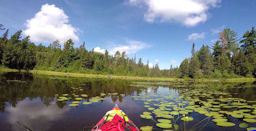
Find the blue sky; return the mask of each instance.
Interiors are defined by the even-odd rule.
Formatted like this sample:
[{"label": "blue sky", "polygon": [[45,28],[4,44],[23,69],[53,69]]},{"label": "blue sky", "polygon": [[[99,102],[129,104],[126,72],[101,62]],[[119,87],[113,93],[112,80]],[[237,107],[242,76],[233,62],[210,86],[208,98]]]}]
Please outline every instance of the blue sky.
[{"label": "blue sky", "polygon": [[61,42],[71,37],[75,42],[75,46],[79,46],[84,40],[86,43],[86,48],[90,50],[94,48],[101,53],[105,48],[111,52],[118,50],[127,52],[129,57],[133,57],[136,53],[137,58],[141,57],[146,64],[147,59],[151,64],[159,63],[160,69],[168,69],[171,64],[177,67],[184,58],[190,57],[192,43],[195,42],[196,50],[200,48],[203,44],[212,46],[214,40],[218,39],[218,32],[227,26],[237,32],[239,38],[247,30],[256,24],[256,1],[254,0],[174,0],[26,0],[26,2],[19,0],[0,0],[0,23],[10,30],[10,35],[18,30],[22,29],[25,35],[30,35],[32,41],[37,44],[42,43],[47,46],[51,41],[59,39]]}]

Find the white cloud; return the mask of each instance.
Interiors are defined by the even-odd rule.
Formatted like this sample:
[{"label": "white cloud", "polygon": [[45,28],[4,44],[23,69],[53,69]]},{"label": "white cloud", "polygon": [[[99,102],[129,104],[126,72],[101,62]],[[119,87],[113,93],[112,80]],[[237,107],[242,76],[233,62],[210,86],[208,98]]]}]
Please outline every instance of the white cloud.
[{"label": "white cloud", "polygon": [[96,47],[95,49],[94,47],[94,52],[97,52],[103,54],[105,53],[105,49],[101,49],[100,47]]},{"label": "white cloud", "polygon": [[212,34],[218,34],[223,31],[226,27],[225,25],[220,26],[222,27],[215,28],[211,30]]},{"label": "white cloud", "polygon": [[154,64],[153,66],[153,63],[150,63],[148,64],[149,68],[153,68]]},{"label": "white cloud", "polygon": [[219,39],[214,39],[210,40],[210,42],[215,44],[218,40]]},{"label": "white cloud", "polygon": [[176,60],[172,60],[170,61],[171,65],[176,65],[177,63],[177,61]]},{"label": "white cloud", "polygon": [[42,5],[41,10],[37,13],[36,13],[34,17],[26,21],[26,28],[24,31],[25,35],[29,35],[31,40],[35,42],[51,42],[57,40],[58,40],[62,43],[63,43],[69,39],[71,39],[76,42],[80,40],[79,39],[78,36],[74,33],[76,33],[78,29],[74,28],[73,26],[69,24],[69,19],[62,9],[59,8],[54,5],[44,4],[46,5]]},{"label": "white cloud", "polygon": [[7,113],[8,111],[8,115],[7,119],[11,125],[12,129],[12,130],[16,131],[25,130],[23,129],[25,128],[18,124],[21,123],[28,127],[32,130],[36,130],[39,131],[44,130],[48,130],[52,125],[51,121],[55,121],[59,119],[61,119],[62,115],[70,109],[68,106],[63,107],[62,109],[58,107],[55,103],[55,102],[50,103],[50,105],[46,106],[40,102],[25,100],[26,101],[22,101],[17,104],[16,107],[12,107],[10,106],[6,108]]},{"label": "white cloud", "polygon": [[146,48],[150,47],[147,43],[139,41],[131,40],[127,40],[127,44],[125,45],[119,45],[114,47],[110,49],[110,54],[113,54],[111,55],[115,54],[116,50],[117,51],[121,52],[119,53],[126,52],[127,55],[132,54],[134,54],[139,51]]},{"label": "white cloud", "polygon": [[161,22],[172,22],[172,21],[181,23],[187,26],[194,26],[201,22],[205,22],[208,18],[208,10],[212,8],[216,8],[221,1],[222,0],[129,0],[130,5],[139,6],[137,7],[145,6],[147,10],[145,14],[144,15],[145,20],[148,22],[156,22],[154,21],[158,20]]},{"label": "white cloud", "polygon": [[205,37],[205,33],[203,32],[201,33],[193,33],[188,36],[188,40],[196,41],[195,40],[206,38]]},{"label": "white cloud", "polygon": [[157,59],[153,60],[156,62],[154,63],[159,63],[159,60]]}]

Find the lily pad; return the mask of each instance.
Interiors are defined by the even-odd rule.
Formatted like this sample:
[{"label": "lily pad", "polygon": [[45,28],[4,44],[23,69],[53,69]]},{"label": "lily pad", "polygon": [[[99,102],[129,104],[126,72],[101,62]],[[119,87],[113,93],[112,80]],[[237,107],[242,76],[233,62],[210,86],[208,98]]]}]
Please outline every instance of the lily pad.
[{"label": "lily pad", "polygon": [[78,100],[78,101],[83,99],[79,97],[74,99],[77,100]]},{"label": "lily pad", "polygon": [[251,127],[246,129],[248,130],[246,131],[255,131],[256,129],[256,127]]},{"label": "lily pad", "polygon": [[166,123],[158,123],[155,125],[161,128],[172,128],[172,124]]},{"label": "lily pad", "polygon": [[145,115],[144,114],[140,115],[141,118],[148,119],[152,119],[152,116],[150,115]]},{"label": "lily pad", "polygon": [[193,117],[191,117],[185,116],[187,117],[182,117],[181,120],[186,121],[192,121],[193,119]]},{"label": "lily pad", "polygon": [[211,120],[215,122],[217,123],[220,122],[227,122],[227,119],[223,118],[218,118],[216,119]]},{"label": "lily pad", "polygon": [[248,126],[248,124],[246,123],[240,123],[239,126],[241,128],[247,128]]},{"label": "lily pad", "polygon": [[78,104],[71,103],[73,104],[69,104],[69,106],[74,107],[78,106]]},{"label": "lily pad", "polygon": [[82,97],[88,97],[88,95],[86,94],[81,94]]},{"label": "lily pad", "polygon": [[158,119],[157,121],[161,123],[171,123],[171,120],[163,119]]},{"label": "lily pad", "polygon": [[230,127],[235,126],[235,124],[231,122],[217,122],[216,125],[224,127]]},{"label": "lily pad", "polygon": [[79,104],[81,102],[79,101],[73,101],[72,104]]},{"label": "lily pad", "polygon": [[254,119],[246,118],[242,120],[246,121],[244,122],[252,123],[256,123],[256,120]]},{"label": "lily pad", "polygon": [[141,129],[139,130],[144,131],[152,131],[153,127],[151,126],[143,126],[139,128]]},{"label": "lily pad", "polygon": [[180,113],[176,111],[172,111],[170,114],[174,115],[178,115]]},{"label": "lily pad", "polygon": [[82,104],[88,105],[86,104],[91,104],[93,102],[83,102]]}]

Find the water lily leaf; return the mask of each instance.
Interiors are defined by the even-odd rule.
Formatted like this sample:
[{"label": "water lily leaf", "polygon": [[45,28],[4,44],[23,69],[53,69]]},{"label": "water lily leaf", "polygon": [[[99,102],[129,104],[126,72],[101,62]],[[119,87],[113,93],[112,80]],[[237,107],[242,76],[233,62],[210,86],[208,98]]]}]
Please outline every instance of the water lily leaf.
[{"label": "water lily leaf", "polygon": [[175,111],[173,111],[169,114],[175,115],[179,115],[179,112]]},{"label": "water lily leaf", "polygon": [[82,97],[88,97],[88,95],[86,94],[81,94]]},{"label": "water lily leaf", "polygon": [[69,106],[74,107],[78,106],[78,104],[72,104],[74,103],[70,104],[69,105]]},{"label": "water lily leaf", "polygon": [[72,104],[79,104],[81,102],[79,101],[72,101]]},{"label": "water lily leaf", "polygon": [[220,122],[227,122],[227,119],[223,118],[218,118],[216,119],[211,120],[215,122],[217,123]]},{"label": "water lily leaf", "polygon": [[149,107],[148,110],[154,110],[156,108]]},{"label": "water lily leaf", "polygon": [[93,102],[83,102],[82,104],[88,105],[86,104],[91,104]]},{"label": "water lily leaf", "polygon": [[255,131],[256,129],[256,127],[251,127],[246,129],[248,130],[246,131]]},{"label": "water lily leaf", "polygon": [[74,99],[77,100],[78,100],[78,101],[83,99],[79,97]]},{"label": "water lily leaf", "polygon": [[155,125],[161,128],[172,128],[172,124],[166,123],[158,123]]},{"label": "water lily leaf", "polygon": [[171,123],[171,120],[163,119],[158,119],[157,121],[161,123]]},{"label": "water lily leaf", "polygon": [[243,118],[243,115],[242,114],[232,113],[231,112],[231,116],[237,118]]},{"label": "water lily leaf", "polygon": [[216,125],[224,127],[230,127],[235,126],[235,124],[231,122],[217,122]]},{"label": "water lily leaf", "polygon": [[152,119],[152,116],[150,115],[145,115],[144,114],[140,115],[141,118],[148,119]]},{"label": "water lily leaf", "polygon": [[256,123],[256,120],[254,119],[248,118],[242,119],[246,122],[251,123]]},{"label": "water lily leaf", "polygon": [[185,116],[187,117],[182,117],[181,120],[186,121],[192,121],[193,119],[193,117],[191,117]]},{"label": "water lily leaf", "polygon": [[139,130],[144,131],[152,131],[153,127],[151,126],[143,126],[139,128],[141,129]]},{"label": "water lily leaf", "polygon": [[246,123],[240,123],[239,126],[241,128],[247,128],[248,126],[248,124]]}]

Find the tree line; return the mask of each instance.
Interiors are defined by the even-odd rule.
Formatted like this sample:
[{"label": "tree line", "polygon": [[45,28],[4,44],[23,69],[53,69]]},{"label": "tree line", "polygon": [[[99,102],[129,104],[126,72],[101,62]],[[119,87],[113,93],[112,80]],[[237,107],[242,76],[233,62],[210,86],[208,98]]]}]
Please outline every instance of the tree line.
[{"label": "tree line", "polygon": [[[237,40],[237,35],[234,31],[229,28],[225,28],[219,35],[219,40],[217,40],[213,47],[211,47],[204,45],[197,51],[195,51],[193,43],[192,50],[192,57],[184,59],[180,65],[180,77],[187,77],[193,78],[204,77],[216,78],[227,77],[237,77],[241,76],[248,77],[256,77],[256,32],[254,27],[252,27],[251,30],[245,32],[241,38]],[[212,49],[212,53],[210,50]]]},{"label": "tree line", "polygon": [[178,68],[171,65],[169,69],[160,70],[158,64],[154,65],[151,69],[148,61],[145,65],[142,61],[142,58],[136,59],[136,56],[132,58],[128,58],[125,52],[116,51],[114,55],[110,55],[107,49],[104,54],[96,52],[92,49],[91,51],[87,50],[85,46],[85,42],[77,48],[74,47],[74,42],[70,39],[65,42],[62,47],[58,40],[52,42],[48,47],[41,44],[37,45],[30,41],[29,36],[22,38],[22,31],[18,31],[8,38],[8,29],[3,28],[3,25],[0,24],[0,29],[4,32],[0,39],[0,65],[13,69],[24,70],[28,71],[33,69],[42,70],[69,72],[91,73],[104,74],[126,75],[135,76],[169,77],[181,77],[200,78],[204,77],[211,78],[234,77],[239,77],[243,76],[248,77],[256,77],[256,33],[254,27],[243,35],[241,39],[237,39],[237,34],[229,28],[224,29],[219,36],[219,41],[218,39],[212,48],[204,44],[198,51],[195,51],[195,44],[192,45],[191,57],[183,60]]},{"label": "tree line", "polygon": [[84,42],[80,47],[76,48],[74,46],[74,42],[70,39],[66,41],[62,48],[59,41],[57,40],[53,42],[48,46],[45,46],[41,44],[36,45],[30,41],[29,36],[22,38],[22,31],[18,31],[14,34],[8,39],[8,28],[0,38],[0,65],[13,69],[24,70],[28,71],[33,69],[44,70],[70,72],[92,73],[103,74],[130,75],[133,76],[156,76],[158,77],[163,76],[162,73],[157,63],[153,68],[149,68],[149,61],[146,65],[142,62],[142,58],[139,58],[137,63],[136,56],[133,58],[128,58],[125,52],[121,52],[117,51],[112,57],[106,49],[104,54],[99,53],[94,51],[94,48],[90,51],[87,50]]}]

